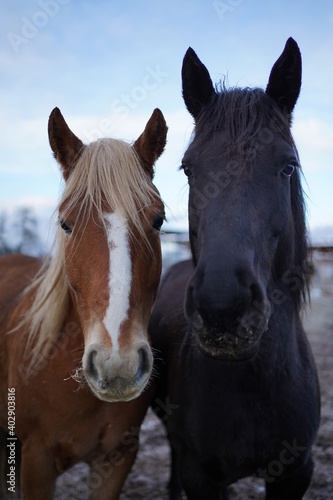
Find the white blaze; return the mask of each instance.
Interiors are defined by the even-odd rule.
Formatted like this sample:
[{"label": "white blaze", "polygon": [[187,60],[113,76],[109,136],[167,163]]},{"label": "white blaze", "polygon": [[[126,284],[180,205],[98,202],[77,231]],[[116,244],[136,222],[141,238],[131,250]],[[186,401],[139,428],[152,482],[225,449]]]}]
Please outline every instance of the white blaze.
[{"label": "white blaze", "polygon": [[128,228],[126,220],[123,216],[114,212],[114,213],[104,215],[107,222],[107,237],[109,249],[109,275],[108,279],[109,289],[109,302],[103,322],[111,338],[113,346],[113,353],[117,352],[119,348],[119,331],[121,324],[128,318],[129,303],[132,279],[132,264],[128,239]]}]

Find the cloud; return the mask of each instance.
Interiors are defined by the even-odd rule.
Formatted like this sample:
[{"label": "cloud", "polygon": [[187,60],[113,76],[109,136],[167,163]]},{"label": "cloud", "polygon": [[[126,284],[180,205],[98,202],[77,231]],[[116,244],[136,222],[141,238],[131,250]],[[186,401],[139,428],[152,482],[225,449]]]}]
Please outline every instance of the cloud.
[{"label": "cloud", "polygon": [[293,134],[300,156],[302,166],[308,180],[313,184],[313,178],[310,176],[319,172],[324,173],[326,177],[322,176],[322,183],[330,182],[328,176],[331,176],[332,172],[333,140],[333,127],[331,123],[321,120],[311,118],[296,121],[293,127]]},{"label": "cloud", "polygon": [[318,151],[319,150],[332,154],[333,152],[333,128],[332,123],[328,123],[312,118],[306,120],[298,120],[293,127],[293,134],[297,143],[301,143],[307,147]]}]

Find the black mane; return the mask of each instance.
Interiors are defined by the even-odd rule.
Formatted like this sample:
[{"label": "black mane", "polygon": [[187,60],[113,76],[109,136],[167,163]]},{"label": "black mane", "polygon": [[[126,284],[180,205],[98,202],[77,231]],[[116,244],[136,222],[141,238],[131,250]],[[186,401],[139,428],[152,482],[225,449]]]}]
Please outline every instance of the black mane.
[{"label": "black mane", "polygon": [[237,147],[249,144],[252,140],[257,138],[258,134],[263,128],[267,128],[274,132],[279,132],[289,142],[295,147],[293,139],[290,130],[289,120],[283,113],[275,101],[265,93],[264,89],[258,88],[226,88],[225,84],[221,82],[217,87],[215,92],[212,96],[210,103],[202,109],[195,126],[195,134],[206,134],[223,129],[226,134],[228,146],[233,149]]}]

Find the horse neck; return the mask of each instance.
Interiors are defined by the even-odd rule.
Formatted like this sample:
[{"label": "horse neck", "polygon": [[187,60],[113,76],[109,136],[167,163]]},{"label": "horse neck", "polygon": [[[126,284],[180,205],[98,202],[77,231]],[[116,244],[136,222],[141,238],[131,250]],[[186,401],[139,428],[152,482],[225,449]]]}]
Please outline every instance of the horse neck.
[{"label": "horse neck", "polygon": [[68,344],[72,346],[76,350],[75,354],[75,358],[79,357],[78,356],[77,349],[84,349],[84,343],[82,323],[75,303],[72,298],[70,293],[69,298],[68,310],[64,320],[62,328],[60,334],[60,338],[64,338]]}]

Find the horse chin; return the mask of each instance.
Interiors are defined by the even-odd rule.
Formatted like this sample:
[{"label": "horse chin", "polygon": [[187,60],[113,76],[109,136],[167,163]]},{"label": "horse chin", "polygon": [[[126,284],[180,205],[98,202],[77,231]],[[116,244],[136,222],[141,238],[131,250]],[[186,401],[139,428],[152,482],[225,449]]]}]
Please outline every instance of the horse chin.
[{"label": "horse chin", "polygon": [[91,390],[96,397],[102,401],[109,402],[125,402],[133,400],[139,397],[146,387],[149,379],[149,376],[139,384],[134,382],[133,384],[124,384],[124,380],[118,377],[112,380],[112,386],[108,386],[108,385],[99,381],[97,385],[94,382],[93,384],[87,379],[86,379]]},{"label": "horse chin", "polygon": [[133,390],[126,393],[116,394],[118,393],[102,393],[104,392],[93,393],[101,400],[107,402],[127,402],[132,400],[135,399],[141,395],[143,389],[139,390],[133,389]]},{"label": "horse chin", "polygon": [[262,332],[252,333],[251,338],[242,338],[232,334],[218,334],[215,332],[209,332],[205,329],[203,330],[194,332],[196,341],[201,353],[211,358],[223,361],[245,361],[254,358],[258,351]]}]

